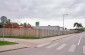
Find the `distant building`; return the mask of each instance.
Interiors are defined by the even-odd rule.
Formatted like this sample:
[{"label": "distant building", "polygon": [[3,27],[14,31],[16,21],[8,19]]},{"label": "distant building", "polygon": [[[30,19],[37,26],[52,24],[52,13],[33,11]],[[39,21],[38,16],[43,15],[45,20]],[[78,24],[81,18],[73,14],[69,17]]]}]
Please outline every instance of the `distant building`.
[{"label": "distant building", "polygon": [[60,30],[60,27],[58,26],[40,26],[36,27],[33,27],[37,29],[42,29],[53,30]]},{"label": "distant building", "polygon": [[11,22],[12,26],[17,27],[15,26],[19,26],[19,24],[17,23],[12,23]]},{"label": "distant building", "polygon": [[65,28],[61,27],[60,26],[60,30],[63,30]]}]

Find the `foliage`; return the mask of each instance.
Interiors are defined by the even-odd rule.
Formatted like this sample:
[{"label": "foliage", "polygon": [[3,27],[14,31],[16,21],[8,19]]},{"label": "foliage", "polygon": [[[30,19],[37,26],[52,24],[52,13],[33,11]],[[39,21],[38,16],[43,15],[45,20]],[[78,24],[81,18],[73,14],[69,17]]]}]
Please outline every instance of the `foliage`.
[{"label": "foliage", "polygon": [[31,26],[28,22],[27,26]]},{"label": "foliage", "polygon": [[6,45],[17,44],[15,42],[11,42],[5,41],[0,41],[0,46]]},{"label": "foliage", "polygon": [[0,28],[3,28],[2,24],[1,26],[0,24]]},{"label": "foliage", "polygon": [[11,21],[9,18],[6,23],[6,26],[12,26]]},{"label": "foliage", "polygon": [[77,22],[75,24],[74,22],[74,27],[78,28],[76,29],[83,28],[82,24]]},{"label": "foliage", "polygon": [[84,30],[84,29],[81,23],[76,22],[74,23],[74,27],[76,27],[75,31],[76,29],[78,33],[81,32],[85,31]]},{"label": "foliage", "polygon": [[22,24],[25,26],[23,27],[27,27],[27,23]]},{"label": "foliage", "polygon": [[21,22],[21,26],[27,27],[32,26],[28,23],[29,24],[26,23],[22,24]]},{"label": "foliage", "polygon": [[23,26],[22,22],[20,25],[21,26]]},{"label": "foliage", "polygon": [[85,28],[81,28],[80,30],[85,31]]}]

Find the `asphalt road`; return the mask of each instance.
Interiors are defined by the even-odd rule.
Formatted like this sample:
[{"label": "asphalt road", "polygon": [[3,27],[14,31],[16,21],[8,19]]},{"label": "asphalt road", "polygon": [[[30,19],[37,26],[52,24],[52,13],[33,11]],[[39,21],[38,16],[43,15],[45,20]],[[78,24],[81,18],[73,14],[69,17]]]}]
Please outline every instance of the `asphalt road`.
[{"label": "asphalt road", "polygon": [[35,47],[22,49],[10,51],[0,53],[0,55],[85,55],[85,32],[77,34],[73,35],[70,35],[64,38],[50,42],[39,45]]}]

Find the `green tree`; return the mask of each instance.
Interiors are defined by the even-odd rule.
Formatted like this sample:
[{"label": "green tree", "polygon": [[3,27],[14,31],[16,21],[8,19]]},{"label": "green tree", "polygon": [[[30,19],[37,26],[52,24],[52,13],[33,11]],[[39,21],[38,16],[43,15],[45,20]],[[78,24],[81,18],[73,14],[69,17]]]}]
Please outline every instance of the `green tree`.
[{"label": "green tree", "polygon": [[81,23],[76,22],[75,24],[74,22],[74,27],[76,27],[78,29],[83,27]]},{"label": "green tree", "polygon": [[80,22],[79,27],[83,28],[82,24]]},{"label": "green tree", "polygon": [[20,25],[21,26],[23,26],[22,22]]},{"label": "green tree", "polygon": [[3,28],[3,26],[0,22],[0,28]]},{"label": "green tree", "polygon": [[27,26],[31,26],[28,22]]},{"label": "green tree", "polygon": [[11,25],[11,20],[9,18],[6,23],[6,26],[11,26],[12,24]]},{"label": "green tree", "polygon": [[27,27],[27,23],[22,24],[25,26],[23,27]]},{"label": "green tree", "polygon": [[83,32],[85,30],[82,29],[83,27],[81,23],[76,22],[75,24],[74,22],[74,27],[76,27],[75,31],[76,29],[77,31],[78,32]]}]

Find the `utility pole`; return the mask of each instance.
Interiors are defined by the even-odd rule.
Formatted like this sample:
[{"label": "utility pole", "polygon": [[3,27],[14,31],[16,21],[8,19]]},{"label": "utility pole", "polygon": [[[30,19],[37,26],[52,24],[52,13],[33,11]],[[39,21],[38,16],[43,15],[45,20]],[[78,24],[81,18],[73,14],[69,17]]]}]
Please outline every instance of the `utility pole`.
[{"label": "utility pole", "polygon": [[4,40],[4,27],[7,21],[7,17],[3,16],[2,15],[1,19],[3,26],[3,42]]},{"label": "utility pole", "polygon": [[63,14],[63,31],[65,29],[64,24],[64,19],[65,15],[69,15],[67,14]]}]

